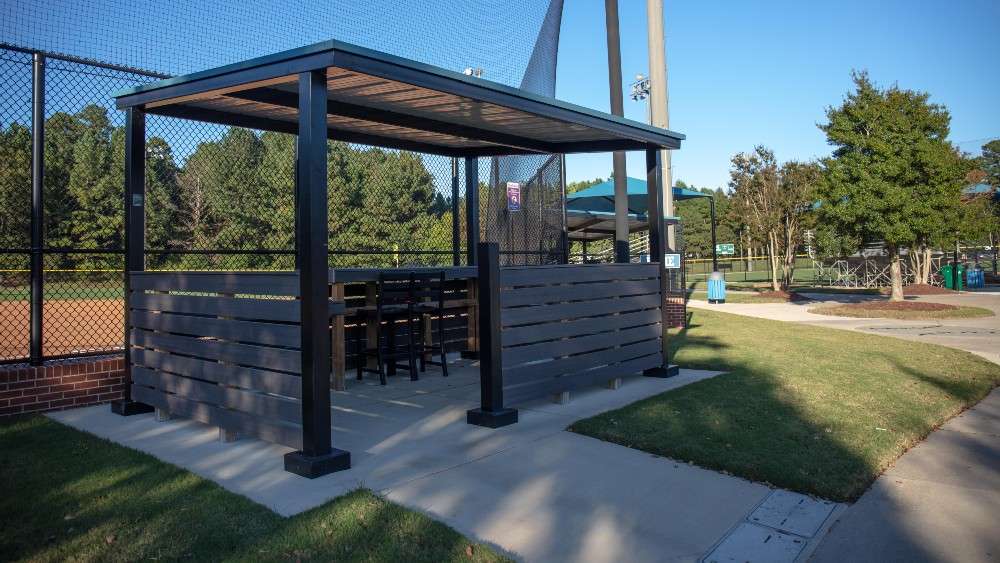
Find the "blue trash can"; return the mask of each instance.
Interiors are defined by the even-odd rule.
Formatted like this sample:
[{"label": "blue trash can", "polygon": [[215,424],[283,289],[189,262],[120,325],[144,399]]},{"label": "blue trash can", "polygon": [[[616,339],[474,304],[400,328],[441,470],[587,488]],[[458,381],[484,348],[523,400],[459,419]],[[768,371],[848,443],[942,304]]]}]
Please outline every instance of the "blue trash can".
[{"label": "blue trash can", "polygon": [[720,272],[712,272],[708,280],[707,285],[708,302],[714,304],[725,303],[725,281],[724,274]]},{"label": "blue trash can", "polygon": [[981,266],[977,265],[966,270],[966,279],[967,287],[971,289],[974,288],[985,288],[985,273]]}]

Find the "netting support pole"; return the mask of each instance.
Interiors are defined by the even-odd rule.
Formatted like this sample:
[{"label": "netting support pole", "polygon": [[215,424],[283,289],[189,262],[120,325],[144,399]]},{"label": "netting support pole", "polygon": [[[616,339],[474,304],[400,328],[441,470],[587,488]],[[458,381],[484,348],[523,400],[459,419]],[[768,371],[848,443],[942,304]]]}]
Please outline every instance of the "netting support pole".
[{"label": "netting support pole", "polygon": [[327,112],[328,108],[327,74],[325,68],[303,72],[298,75],[298,124],[296,172],[296,207],[295,212],[299,242],[297,246],[300,306],[301,401],[302,449],[284,455],[284,470],[309,478],[314,478],[350,468],[350,453],[332,447],[330,383],[331,367],[331,345],[329,303],[330,294],[328,252]]},{"label": "netting support pole", "polygon": [[32,93],[32,179],[30,233],[30,319],[29,360],[31,365],[41,365],[43,356],[43,281],[44,215],[43,196],[44,178],[45,58],[43,54],[35,52],[33,56]]},{"label": "netting support pole", "polygon": [[709,199],[710,207],[711,233],[712,255],[712,272],[718,272],[718,258],[717,243],[716,220],[716,213],[715,194],[713,193]]},{"label": "netting support pole", "polygon": [[479,186],[478,157],[465,157],[466,209],[466,242],[467,266],[476,266],[476,255],[479,242],[480,225],[479,198]]},{"label": "netting support pole", "polygon": [[663,181],[661,151],[657,148],[648,148],[646,154],[648,213],[650,262],[659,263],[661,326],[661,344],[662,366],[645,370],[644,375],[652,377],[669,377],[678,374],[677,366],[670,366],[669,358],[668,326],[669,322],[667,307],[668,291],[668,272],[664,267],[664,254],[668,248],[662,193]]},{"label": "netting support pole", "polygon": [[451,198],[452,224],[452,244],[453,266],[461,266],[461,243],[460,220],[459,214],[460,210],[459,205],[459,170],[458,159],[453,157],[451,160],[451,189],[452,193]]},{"label": "netting support pole", "polygon": [[568,233],[567,213],[566,209],[567,205],[566,180],[566,161],[565,154],[560,154],[560,175],[561,211],[561,232],[562,264],[568,264],[570,256],[570,245]]},{"label": "netting support pole", "polygon": [[132,401],[132,370],[128,306],[131,294],[131,272],[144,270],[145,180],[145,114],[141,108],[129,107],[126,111],[125,138],[125,178],[124,195],[125,245],[124,283],[125,307],[123,399],[111,403],[112,412],[124,416],[128,416],[150,412],[154,410],[152,406]]}]

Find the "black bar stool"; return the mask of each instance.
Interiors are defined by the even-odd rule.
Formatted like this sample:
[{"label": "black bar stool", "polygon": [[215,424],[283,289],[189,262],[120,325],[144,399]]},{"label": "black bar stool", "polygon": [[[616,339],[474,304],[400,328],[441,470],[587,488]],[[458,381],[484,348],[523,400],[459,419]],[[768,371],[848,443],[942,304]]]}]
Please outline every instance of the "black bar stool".
[{"label": "black bar stool", "polygon": [[[408,370],[411,380],[417,380],[414,320],[416,316],[414,308],[413,282],[409,273],[383,272],[379,275],[375,305],[358,308],[358,315],[366,322],[375,322],[376,330],[375,343],[367,342],[363,345],[358,338],[355,357],[357,368],[357,379],[362,381],[364,372],[378,373],[381,385],[386,385],[386,371],[390,375],[395,375],[398,366]],[[407,344],[401,348],[396,344],[397,325],[404,321],[407,327]],[[376,369],[367,368],[367,359],[373,355],[376,359]],[[406,358],[407,362],[401,365],[396,361],[401,358]]]},{"label": "black bar stool", "polygon": [[[445,271],[440,271],[414,274],[412,278],[414,287],[414,311],[419,317],[419,337],[417,346],[420,367],[420,371],[425,372],[427,363],[441,367],[443,376],[448,377],[448,369],[446,357],[445,328],[444,314],[445,310],[444,300],[445,294]],[[432,326],[434,316],[438,319],[437,335],[438,339],[437,344],[433,343],[433,337],[428,344],[425,331],[425,324]],[[435,352],[439,354],[440,361],[428,360],[426,356]]]}]

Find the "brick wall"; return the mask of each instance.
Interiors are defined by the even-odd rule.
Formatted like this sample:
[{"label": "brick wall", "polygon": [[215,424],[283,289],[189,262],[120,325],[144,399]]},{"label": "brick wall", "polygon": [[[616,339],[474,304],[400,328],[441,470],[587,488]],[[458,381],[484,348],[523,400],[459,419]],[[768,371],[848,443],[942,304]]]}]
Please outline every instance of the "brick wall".
[{"label": "brick wall", "polygon": [[107,402],[121,398],[123,387],[123,357],[102,357],[97,358],[66,360],[48,362],[42,366],[14,365],[0,367],[0,417],[27,413],[51,411]]},{"label": "brick wall", "polygon": [[664,308],[669,328],[683,328],[686,324],[686,300],[684,295],[668,295],[665,299]]}]

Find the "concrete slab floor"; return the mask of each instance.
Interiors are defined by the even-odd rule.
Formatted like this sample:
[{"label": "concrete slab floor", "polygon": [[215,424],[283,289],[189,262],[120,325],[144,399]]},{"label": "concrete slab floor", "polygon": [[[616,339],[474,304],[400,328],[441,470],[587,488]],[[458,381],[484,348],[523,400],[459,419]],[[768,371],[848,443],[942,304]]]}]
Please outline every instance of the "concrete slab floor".
[{"label": "concrete slab floor", "polygon": [[465,423],[465,410],[478,405],[478,370],[473,362],[463,361],[451,366],[449,379],[430,369],[417,383],[400,376],[383,388],[372,380],[358,382],[349,378],[347,391],[332,393],[335,446],[352,452],[352,469],[310,481],[283,471],[282,455],[291,449],[252,439],[220,444],[217,429],[181,418],[157,422],[152,414],[121,418],[105,405],[50,414],[55,420],[142,451],[189,470],[289,517],[359,487],[368,487],[403,505],[428,513],[468,535],[493,544],[518,558],[535,561],[623,561],[698,560],[770,494],[769,487],[564,431],[571,422],[712,376],[718,372],[683,370],[677,377],[666,379],[626,377],[617,391],[598,386],[572,394],[569,403],[560,405],[544,399],[520,405],[520,422],[494,431]]}]

